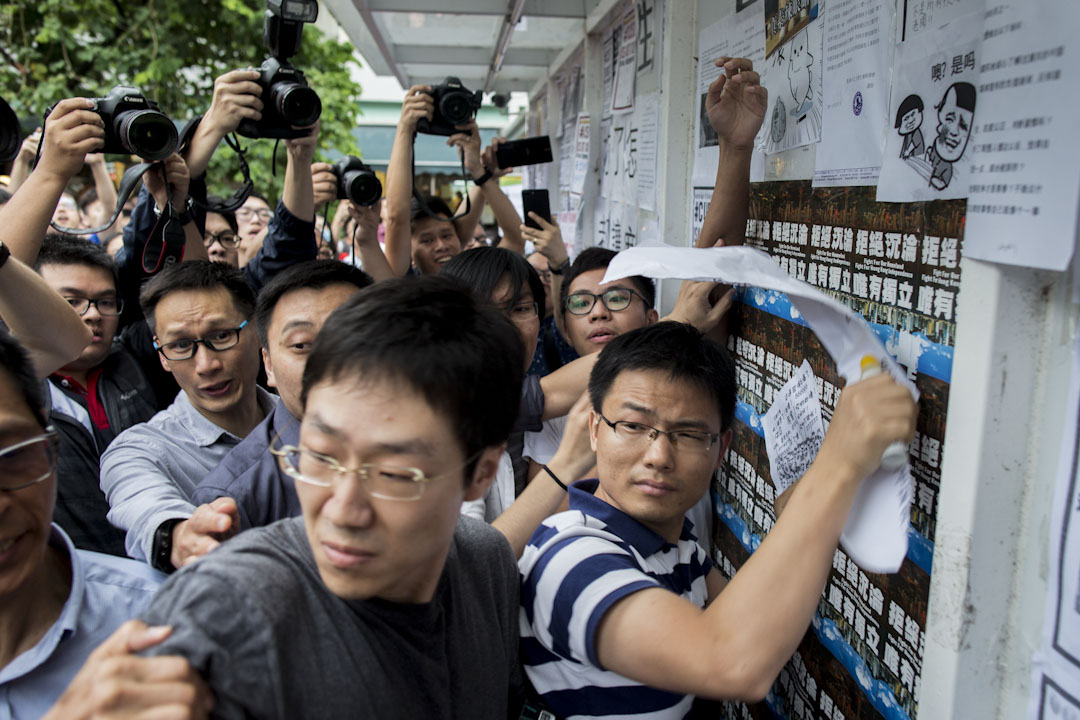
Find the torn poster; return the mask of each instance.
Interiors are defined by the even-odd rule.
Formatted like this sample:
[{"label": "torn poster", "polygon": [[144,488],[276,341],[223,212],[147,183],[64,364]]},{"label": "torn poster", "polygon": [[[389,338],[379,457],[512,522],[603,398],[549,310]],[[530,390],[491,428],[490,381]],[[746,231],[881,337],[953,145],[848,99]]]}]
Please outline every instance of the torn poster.
[{"label": "torn poster", "polygon": [[770,465],[770,474],[778,497],[804,475],[816,456],[824,438],[824,429],[821,406],[816,391],[814,374],[809,362],[804,359],[800,367],[777,393],[766,415],[761,418],[765,442]]}]

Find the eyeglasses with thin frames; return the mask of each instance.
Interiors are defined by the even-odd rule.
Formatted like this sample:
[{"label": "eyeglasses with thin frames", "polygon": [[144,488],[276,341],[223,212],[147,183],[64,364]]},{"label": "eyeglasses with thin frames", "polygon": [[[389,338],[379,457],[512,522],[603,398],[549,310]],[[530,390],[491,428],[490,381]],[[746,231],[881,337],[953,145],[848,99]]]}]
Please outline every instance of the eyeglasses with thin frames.
[{"label": "eyeglasses with thin frames", "polygon": [[217,330],[202,339],[183,339],[162,344],[159,344],[155,338],[153,345],[167,360],[185,360],[194,357],[198,345],[202,344],[211,351],[218,352],[230,349],[238,344],[241,330],[249,323],[247,319],[235,328]]},{"label": "eyeglasses with thin frames", "polygon": [[720,438],[719,433],[709,433],[705,431],[689,430],[663,430],[638,422],[621,420],[613,422],[600,413],[600,418],[608,425],[619,440],[629,443],[640,444],[646,441],[652,442],[662,435],[666,436],[677,451],[698,452],[705,452]]},{"label": "eyeglasses with thin frames", "polygon": [[106,317],[113,317],[121,314],[124,306],[122,299],[113,297],[109,298],[91,299],[83,297],[71,296],[66,296],[65,299],[74,310],[81,316],[85,315],[88,312],[91,305],[95,307],[99,315]]},{"label": "eyeglasses with thin frames", "polygon": [[240,207],[235,212],[235,216],[242,218],[249,218],[253,216],[257,216],[264,220],[269,220],[273,213],[268,209],[256,209]]},{"label": "eyeglasses with thin frames", "polygon": [[16,491],[40,483],[52,475],[56,467],[59,437],[53,426],[49,425],[43,434],[25,440],[0,450],[0,491]]}]

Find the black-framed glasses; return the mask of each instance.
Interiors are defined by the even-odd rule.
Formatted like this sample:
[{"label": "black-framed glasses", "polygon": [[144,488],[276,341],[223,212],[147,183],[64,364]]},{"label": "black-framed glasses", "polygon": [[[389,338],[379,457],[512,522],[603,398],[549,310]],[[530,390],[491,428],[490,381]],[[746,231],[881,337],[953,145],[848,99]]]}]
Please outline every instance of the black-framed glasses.
[{"label": "black-framed glasses", "polygon": [[536,301],[529,302],[520,302],[503,306],[502,310],[511,321],[517,323],[524,323],[539,317],[539,307]]},{"label": "black-framed glasses", "polygon": [[216,242],[220,244],[222,248],[231,249],[238,247],[239,240],[236,234],[230,230],[219,233],[206,232],[204,235],[204,247],[208,249]]},{"label": "black-framed glasses", "polygon": [[218,352],[232,348],[238,344],[241,330],[249,323],[247,319],[236,328],[217,330],[200,339],[183,339],[166,343],[160,344],[155,340],[153,345],[167,360],[185,360],[193,357],[200,343],[210,350]]},{"label": "black-framed glasses", "polygon": [[691,452],[705,452],[719,439],[720,435],[704,431],[692,430],[663,430],[638,422],[621,420],[613,422],[600,413],[600,418],[611,428],[618,439],[627,443],[641,444],[647,440],[651,442],[661,435],[666,436],[676,450],[683,450]]},{"label": "black-framed glasses", "polygon": [[272,215],[271,209],[258,209],[241,207],[235,211],[235,215],[238,217],[247,219],[256,216],[264,220],[269,220]]},{"label": "black-framed glasses", "polygon": [[20,442],[0,450],[0,490],[9,491],[19,490],[44,481],[55,471],[59,444],[59,435],[50,424],[43,434]]},{"label": "black-framed glasses", "polygon": [[65,296],[65,299],[74,310],[81,316],[86,314],[92,304],[97,310],[98,314],[104,317],[111,317],[121,315],[124,305],[122,299],[114,297],[110,298],[91,299],[83,297],[71,296]]},{"label": "black-framed glasses", "polygon": [[586,315],[591,312],[598,298],[604,307],[611,312],[618,312],[626,309],[631,303],[634,296],[641,297],[644,303],[644,298],[637,292],[629,288],[615,287],[607,290],[600,294],[596,294],[585,291],[579,291],[571,294],[566,298],[565,305],[567,311],[574,315]]}]

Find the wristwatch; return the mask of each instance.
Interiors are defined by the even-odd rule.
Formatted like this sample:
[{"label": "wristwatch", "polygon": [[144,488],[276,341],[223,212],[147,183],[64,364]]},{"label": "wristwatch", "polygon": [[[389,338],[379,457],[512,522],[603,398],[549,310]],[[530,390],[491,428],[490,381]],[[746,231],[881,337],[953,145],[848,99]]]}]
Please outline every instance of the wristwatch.
[{"label": "wristwatch", "polygon": [[10,256],[10,251],[6,245],[5,246],[1,240],[0,242],[0,268],[4,265]]},{"label": "wristwatch", "polygon": [[167,574],[173,573],[176,569],[171,560],[172,540],[172,535],[174,527],[185,520],[181,518],[172,518],[160,524],[154,534],[151,551],[150,563],[153,568]]},{"label": "wristwatch", "polygon": [[550,264],[548,264],[548,268],[551,274],[558,275],[563,275],[570,267],[570,262],[568,258],[557,268],[552,268]]},{"label": "wristwatch", "polygon": [[482,186],[482,185],[493,177],[493,174],[490,169],[485,169],[485,173],[478,178],[473,178],[473,182],[478,186]]},{"label": "wristwatch", "polygon": [[[182,227],[194,219],[193,215],[194,205],[194,201],[192,197],[188,196],[185,201],[182,211],[174,217]],[[155,202],[154,209],[154,213],[159,218],[163,211],[157,207]]]}]

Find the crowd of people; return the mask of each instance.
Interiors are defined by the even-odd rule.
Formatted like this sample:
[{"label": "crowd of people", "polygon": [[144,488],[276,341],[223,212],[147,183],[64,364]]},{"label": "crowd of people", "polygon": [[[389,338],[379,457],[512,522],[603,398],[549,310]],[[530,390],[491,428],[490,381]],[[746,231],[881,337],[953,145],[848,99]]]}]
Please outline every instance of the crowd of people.
[{"label": "crowd of people", "polygon": [[[50,226],[95,228],[107,222],[118,196],[101,157],[103,123],[86,98],[64,99],[22,147],[0,217],[0,718],[246,718],[355,717],[537,718],[709,716],[712,700],[763,698],[810,624],[856,491],[890,443],[913,436],[916,408],[908,392],[884,374],[844,389],[817,460],[784,499],[786,510],[747,564],[727,582],[712,563],[710,483],[731,441],[737,380],[724,336],[732,293],[711,283],[685,282],[670,313],[661,318],[652,279],[602,282],[614,252],[593,246],[570,258],[556,223],[533,214],[527,226],[500,187],[495,143],[483,149],[475,122],[449,138],[471,178],[467,201],[454,210],[436,198],[414,198],[411,153],[418,122],[434,113],[430,88],[411,87],[403,104],[381,203],[364,207],[342,200],[329,223],[318,214],[338,197],[332,166],[315,161],[318,126],[286,144],[285,187],[277,203],[253,193],[234,211],[208,193],[207,169],[223,138],[264,109],[254,71],[238,70],[217,78],[210,106],[181,149],[145,175],[137,200],[107,229],[92,237],[49,232]],[[705,104],[721,148],[715,190],[697,247],[741,243],[746,224],[751,146],[766,108],[766,94],[749,60],[724,57]],[[149,243],[168,206],[185,233],[182,261],[158,268],[147,261]],[[77,199],[67,188],[86,162],[93,172],[94,193]],[[502,236],[492,245],[478,221],[487,206]]]}]

